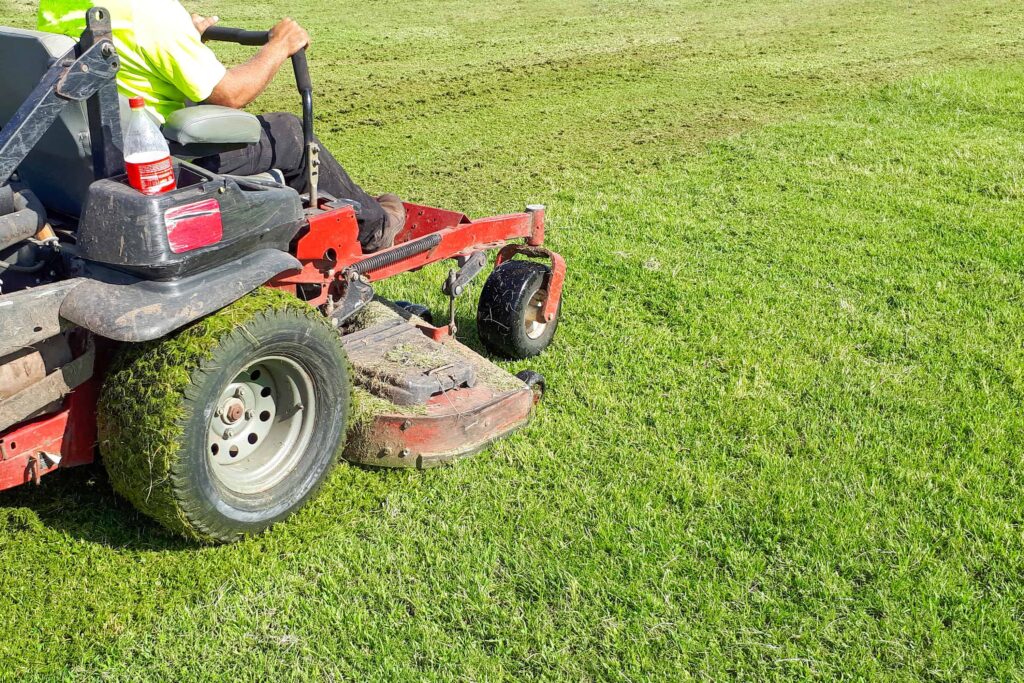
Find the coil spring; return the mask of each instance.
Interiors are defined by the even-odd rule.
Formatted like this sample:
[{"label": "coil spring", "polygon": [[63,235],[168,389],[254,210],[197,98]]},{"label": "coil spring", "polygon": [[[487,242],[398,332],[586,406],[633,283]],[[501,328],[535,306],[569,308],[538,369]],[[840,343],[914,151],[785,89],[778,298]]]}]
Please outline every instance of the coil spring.
[{"label": "coil spring", "polygon": [[422,238],[408,242],[397,247],[374,255],[353,265],[351,269],[362,275],[389,266],[401,260],[430,250],[437,246],[441,241],[440,235],[432,234]]}]

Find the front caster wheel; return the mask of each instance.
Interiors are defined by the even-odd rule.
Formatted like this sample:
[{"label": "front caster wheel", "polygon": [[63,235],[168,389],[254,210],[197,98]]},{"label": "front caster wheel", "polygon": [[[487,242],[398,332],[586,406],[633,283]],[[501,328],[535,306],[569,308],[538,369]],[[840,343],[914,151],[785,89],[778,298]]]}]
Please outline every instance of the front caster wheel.
[{"label": "front caster wheel", "polygon": [[299,300],[275,292],[260,291],[166,339],[125,349],[106,380],[100,402],[100,447],[113,487],[142,511],[172,530],[200,541],[227,542],[260,532],[295,512],[315,493],[331,469],[345,437],[350,401],[350,370],[338,334],[325,319]]},{"label": "front caster wheel", "polygon": [[538,404],[543,398],[546,391],[546,381],[543,375],[537,372],[530,370],[523,370],[516,374],[516,377],[522,381],[533,391],[534,397],[534,404]]},{"label": "front caster wheel", "polygon": [[400,308],[412,315],[418,317],[429,325],[434,325],[434,319],[430,308],[424,305],[405,301],[396,301],[395,304]]},{"label": "front caster wheel", "polygon": [[559,322],[560,308],[552,320],[546,322],[542,315],[542,309],[548,293],[544,285],[549,278],[550,268],[537,262],[517,260],[504,263],[493,271],[484,285],[479,302],[477,317],[478,334],[484,345],[493,353],[511,359],[523,359],[538,355],[546,349],[553,339]]}]

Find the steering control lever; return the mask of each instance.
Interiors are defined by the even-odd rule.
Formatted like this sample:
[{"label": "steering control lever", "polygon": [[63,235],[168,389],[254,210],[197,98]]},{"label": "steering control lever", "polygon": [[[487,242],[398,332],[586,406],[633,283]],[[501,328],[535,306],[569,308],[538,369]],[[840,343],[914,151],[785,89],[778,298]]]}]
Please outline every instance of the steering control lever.
[{"label": "steering control lever", "polygon": [[[291,58],[295,81],[302,101],[302,115],[306,173],[309,190],[309,208],[318,208],[319,146],[315,143],[313,111],[313,90],[305,48],[295,53]],[[218,41],[250,46],[262,46],[269,42],[271,34],[267,31],[249,31],[241,29],[219,26],[211,26],[202,33],[203,41]]]}]

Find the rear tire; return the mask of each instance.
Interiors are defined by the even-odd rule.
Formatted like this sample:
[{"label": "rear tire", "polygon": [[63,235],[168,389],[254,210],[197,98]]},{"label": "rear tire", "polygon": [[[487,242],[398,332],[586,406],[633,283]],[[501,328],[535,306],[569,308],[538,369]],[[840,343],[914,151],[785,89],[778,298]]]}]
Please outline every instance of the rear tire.
[{"label": "rear tire", "polygon": [[523,359],[538,355],[546,349],[554,337],[560,317],[560,307],[552,321],[544,321],[540,316],[540,309],[547,297],[544,287],[549,278],[550,268],[542,264],[529,261],[517,260],[504,263],[493,271],[484,285],[478,306],[477,323],[479,338],[492,353],[511,359]]},{"label": "rear tire", "polygon": [[143,512],[172,530],[202,542],[228,542],[261,532],[294,513],[316,493],[335,463],[346,434],[351,390],[350,369],[338,334],[324,318],[295,298],[265,289],[165,339],[125,349],[106,380],[100,402],[100,447],[113,487]]}]

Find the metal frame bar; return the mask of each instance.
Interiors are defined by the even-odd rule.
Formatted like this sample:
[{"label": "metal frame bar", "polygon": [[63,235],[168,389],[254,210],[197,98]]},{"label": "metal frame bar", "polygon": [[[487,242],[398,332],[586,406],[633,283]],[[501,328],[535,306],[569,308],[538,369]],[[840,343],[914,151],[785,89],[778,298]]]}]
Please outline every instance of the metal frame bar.
[{"label": "metal frame bar", "polygon": [[0,435],[0,491],[31,482],[39,483],[39,478],[58,469],[88,464],[94,461],[94,451],[97,435],[95,412],[98,393],[97,382],[93,380],[81,386],[65,399],[65,407],[60,411],[23,424]]},{"label": "metal frame bar", "polygon": [[[298,285],[322,285],[322,295],[307,302],[317,307],[327,301],[329,291],[344,284],[346,270],[354,268],[370,282],[376,282],[441,261],[468,255],[474,252],[501,248],[514,239],[524,239],[528,245],[543,241],[544,212],[542,207],[532,207],[525,212],[471,220],[463,214],[436,208],[406,203],[407,225],[397,237],[394,246],[368,255],[362,253],[357,237],[358,230],[355,213],[349,205],[311,216],[309,230],[298,239],[295,253],[303,265],[302,271],[283,274],[271,282],[270,286],[291,291]],[[409,250],[410,245],[419,243],[429,237],[430,248]]]},{"label": "metal frame bar", "polygon": [[123,143],[119,96],[116,81],[116,71],[120,67],[112,40],[112,28],[110,16],[103,8],[94,7],[86,12],[87,28],[80,39],[79,50],[85,51],[105,41],[100,53],[106,58],[114,57],[110,64],[114,69],[113,77],[101,85],[93,96],[88,99],[87,106],[93,157],[94,173],[97,179],[109,178],[124,172]]},{"label": "metal frame bar", "polygon": [[[87,14],[88,28],[82,42],[55,62],[0,132],[0,185],[6,184],[19,166],[47,132],[69,102],[89,100],[90,126],[92,136],[94,169],[99,177],[108,177],[123,171],[122,145],[116,85],[116,76],[120,63],[110,36],[109,16],[101,8],[92,8]],[[95,18],[105,16],[105,21]]]}]

